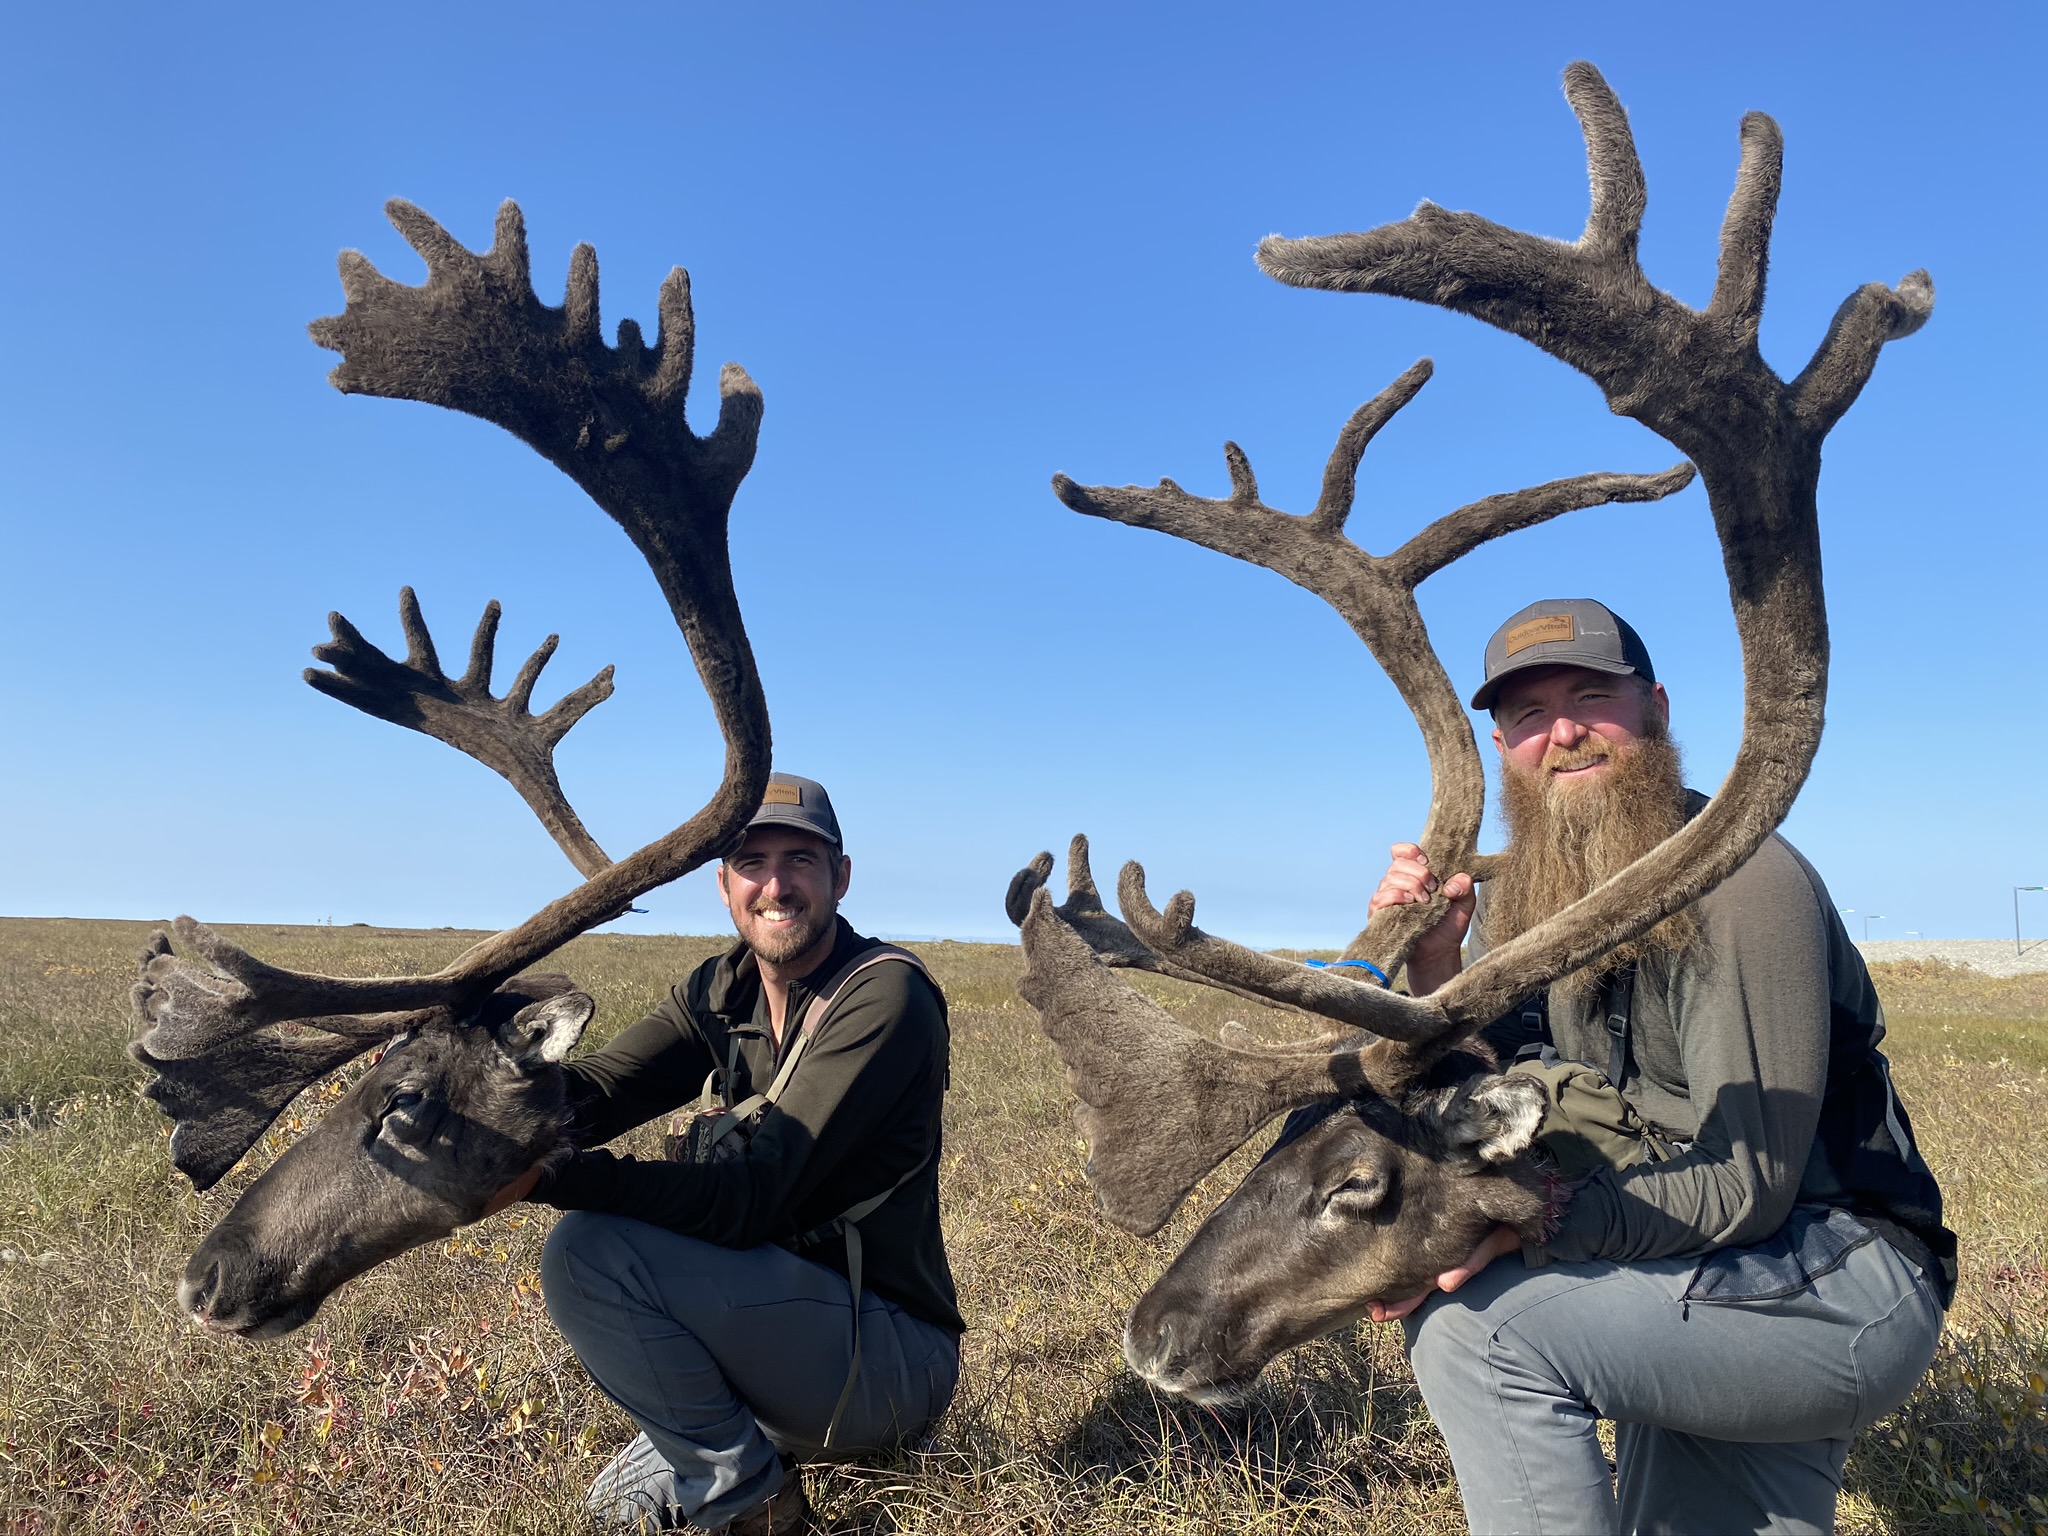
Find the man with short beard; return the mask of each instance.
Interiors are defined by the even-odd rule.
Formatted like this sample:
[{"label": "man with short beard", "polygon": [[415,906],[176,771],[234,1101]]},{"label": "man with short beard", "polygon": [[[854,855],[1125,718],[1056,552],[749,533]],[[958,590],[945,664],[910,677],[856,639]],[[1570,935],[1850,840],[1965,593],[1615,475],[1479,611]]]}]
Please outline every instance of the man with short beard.
[{"label": "man with short beard", "polygon": [[[1904,1400],[1929,1363],[1955,1280],[1955,1241],[1880,1052],[1884,1018],[1869,976],[1817,874],[1776,835],[1711,893],[1487,1030],[1489,1040],[1552,1085],[1543,1141],[1575,1179],[1553,1238],[1537,1247],[1500,1228],[1425,1295],[1372,1307],[1375,1318],[1403,1318],[1417,1380],[1450,1449],[1474,1532],[1829,1532],[1852,1436]],[[1491,710],[1510,839],[1472,938],[1497,945],[1547,919],[1676,831],[1707,802],[1684,787],[1667,727],[1669,701],[1637,632],[1596,601],[1572,598],[1531,604],[1493,634],[1473,708]],[[1407,962],[1411,990],[1427,994],[1457,973],[1476,902],[1468,875],[1438,881],[1416,844],[1398,844],[1372,910],[1442,896],[1447,909]],[[1595,1433],[1601,1418],[1615,1422],[1614,1476]]]},{"label": "man with short beard", "polygon": [[957,1380],[961,1321],[940,1231],[937,1192],[941,1104],[949,1070],[945,1001],[914,955],[860,936],[836,912],[852,874],[831,802],[817,782],[777,772],[740,845],[723,859],[716,878],[741,942],[698,967],[649,1014],[595,1054],[567,1064],[576,1146],[590,1149],[699,1098],[699,1110],[676,1123],[663,1161],[588,1150],[528,1175],[493,1204],[525,1196],[566,1210],[542,1257],[548,1310],[595,1381],[642,1429],[592,1486],[588,1505],[605,1525],[631,1530],[710,1529],[781,1536],[810,1522],[798,1464],[887,1450],[921,1431],[945,1409]]}]

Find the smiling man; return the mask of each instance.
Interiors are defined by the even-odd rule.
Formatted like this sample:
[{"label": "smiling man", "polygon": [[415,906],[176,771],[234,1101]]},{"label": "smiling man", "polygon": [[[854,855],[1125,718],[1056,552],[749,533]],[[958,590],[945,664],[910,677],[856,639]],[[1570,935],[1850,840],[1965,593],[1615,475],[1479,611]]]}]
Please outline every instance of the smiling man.
[{"label": "smiling man", "polygon": [[937,1193],[941,1104],[949,1067],[944,999],[913,955],[859,935],[837,913],[852,875],[830,799],[815,781],[779,773],[716,880],[741,942],[693,971],[649,1014],[596,1054],[566,1064],[578,1147],[590,1148],[697,1100],[673,1127],[664,1161],[586,1150],[503,1191],[498,1203],[525,1196],[569,1211],[550,1236],[542,1266],[549,1311],[594,1379],[642,1428],[591,1489],[592,1512],[619,1529],[708,1529],[781,1535],[809,1524],[799,1463],[887,1450],[921,1431],[946,1408],[957,1378],[961,1319],[941,1237]]},{"label": "smiling man", "polygon": [[[1851,1437],[1902,1401],[1928,1365],[1955,1282],[1955,1241],[1878,1047],[1885,1025],[1871,980],[1816,872],[1775,835],[1714,891],[1491,1027],[1487,1038],[1544,1081],[1552,1104],[1541,1139],[1572,1189],[1558,1232],[1540,1249],[1499,1230],[1425,1295],[1374,1307],[1376,1318],[1404,1317],[1414,1372],[1451,1452],[1474,1532],[1829,1532]],[[1491,710],[1510,842],[1474,926],[1474,885],[1463,873],[1442,882],[1445,912],[1407,962],[1411,989],[1430,993],[1462,969],[1462,941],[1496,946],[1544,921],[1673,833],[1707,802],[1685,787],[1667,727],[1670,703],[1637,632],[1598,602],[1568,598],[1537,603],[1511,617],[1491,638],[1473,708]],[[1372,910],[1428,899],[1440,886],[1416,844],[1398,844]],[[1614,1478],[1595,1432],[1601,1418],[1616,1424]]]}]

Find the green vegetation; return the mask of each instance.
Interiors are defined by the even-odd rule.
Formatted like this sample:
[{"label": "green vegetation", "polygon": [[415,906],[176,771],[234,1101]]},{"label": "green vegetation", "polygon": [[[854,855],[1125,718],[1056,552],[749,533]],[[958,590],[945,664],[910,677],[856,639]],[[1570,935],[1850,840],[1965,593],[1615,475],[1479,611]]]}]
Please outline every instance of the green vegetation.
[{"label": "green vegetation", "polygon": [[[168,1167],[163,1119],[134,1093],[126,994],[147,924],[0,920],[0,1532],[578,1532],[580,1491],[630,1427],[593,1389],[548,1323],[534,1279],[550,1213],[524,1206],[384,1267],[343,1290],[302,1334],[256,1347],[205,1338],[175,1311],[176,1277],[203,1233],[344,1082],[312,1089],[219,1189],[197,1196]],[[918,945],[949,991],[955,1035],[945,1175],[949,1240],[970,1326],[961,1394],[928,1446],[884,1465],[814,1472],[814,1500],[836,1529],[880,1533],[1435,1533],[1460,1525],[1447,1460],[1414,1390],[1393,1328],[1368,1325],[1288,1356],[1247,1406],[1221,1414],[1159,1400],[1121,1369],[1122,1313],[1231,1182],[1227,1170],[1154,1242],[1130,1241],[1094,1217],[1059,1069],[1014,990],[1019,954],[1000,946]],[[1963,971],[1882,968],[1898,1080],[1965,1239],[1964,1291],[1930,1380],[1905,1408],[1867,1433],[1851,1458],[1844,1530],[2048,1532],[2048,1131],[2048,977],[1996,983]],[[476,936],[453,932],[254,927],[226,931],[276,963],[359,974],[437,966]],[[633,1018],[715,940],[597,936],[570,945],[560,960],[601,1002],[593,1044]],[[1235,1015],[1268,1032],[1281,1016],[1149,978],[1147,986],[1204,1029]]]}]

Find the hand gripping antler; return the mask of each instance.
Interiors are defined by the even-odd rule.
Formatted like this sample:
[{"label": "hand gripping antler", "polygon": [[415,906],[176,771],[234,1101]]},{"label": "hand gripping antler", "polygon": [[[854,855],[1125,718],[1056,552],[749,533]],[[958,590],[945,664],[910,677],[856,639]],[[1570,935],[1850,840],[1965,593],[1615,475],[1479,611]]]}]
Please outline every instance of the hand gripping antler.
[{"label": "hand gripping antler", "polygon": [[[311,326],[314,340],[344,355],[330,380],[343,391],[443,405],[503,425],[570,475],[627,533],[647,561],[683,633],[726,742],[724,776],[707,805],[671,832],[607,867],[521,924],[487,939],[432,976],[360,978],[319,977],[269,967],[186,918],[173,931],[208,964],[193,966],[158,947],[146,956],[134,1001],[144,1031],[134,1050],[142,1061],[216,1059],[223,1073],[236,1074],[233,1046],[255,1032],[292,1019],[372,1036],[408,1027],[416,1017],[468,1016],[499,983],[655,887],[677,878],[731,846],[762,797],[771,756],[766,707],[732,583],[727,537],[729,506],[753,459],[761,416],[760,391],[737,364],[724,366],[718,426],[705,438],[690,431],[683,409],[694,360],[694,326],[686,273],[675,269],[661,287],[659,336],[650,349],[633,320],[621,321],[616,349],[599,335],[596,256],[583,245],[572,256],[565,306],[545,307],[532,292],[523,220],[515,204],[502,205],[491,250],[472,254],[417,207],[393,200],[387,214],[428,264],[428,281],[416,288],[385,279],[359,252],[340,257],[346,311]],[[595,682],[574,696],[570,715],[596,701]]]},{"label": "hand gripping antler", "polygon": [[[1828,657],[1815,499],[1822,438],[1859,393],[1884,342],[1918,329],[1932,309],[1932,282],[1918,271],[1894,289],[1870,283],[1843,304],[1812,362],[1788,385],[1771,372],[1756,348],[1769,237],[1779,187],[1781,143],[1775,123],[1756,112],[1743,119],[1741,165],[1723,229],[1718,283],[1707,310],[1695,311],[1648,285],[1635,256],[1646,191],[1624,112],[1597,71],[1582,62],[1566,71],[1565,89],[1587,141],[1593,210],[1577,243],[1550,241],[1424,203],[1410,219],[1361,234],[1262,242],[1257,258],[1268,273],[1295,285],[1391,294],[1466,312],[1526,338],[1594,378],[1616,412],[1636,418],[1686,452],[1706,483],[1745,657],[1745,738],[1721,793],[1686,828],[1569,908],[1487,955],[1426,999],[1413,999],[1316,975],[1201,934],[1185,892],[1161,916],[1145,898],[1141,870],[1127,869],[1119,894],[1129,929],[1164,958],[1398,1040],[1439,1048],[1699,898],[1745,860],[1786,814],[1820,741]],[[1106,1075],[1076,1066],[1084,1037],[1112,1010],[1076,986],[1046,1019],[1097,1125],[1144,1140],[1144,1155],[1122,1155],[1096,1182],[1107,1208],[1152,1211],[1169,1192],[1183,1191],[1238,1144],[1238,1127],[1327,1093],[1387,1054],[1363,1038],[1282,1049],[1292,1076],[1267,1069],[1186,1073],[1187,1031],[1165,1019],[1123,1020],[1123,1055],[1197,1091],[1145,1101],[1129,1092],[1130,1072]],[[1241,455],[1231,452],[1234,507],[1263,514]],[[1158,498],[1165,511],[1193,501],[1167,482],[1157,491],[1111,494]],[[1461,778],[1437,770],[1436,794],[1463,793]],[[1323,1051],[1322,1071],[1299,1069],[1305,1049]],[[1151,1189],[1107,1189],[1104,1177],[1145,1181]],[[1444,536],[1446,559],[1477,542]]]},{"label": "hand gripping antler", "polygon": [[559,643],[551,634],[524,663],[503,699],[490,694],[500,604],[489,602],[475,632],[466,673],[453,680],[445,675],[412,587],[400,590],[400,619],[407,642],[407,659],[397,662],[373,645],[339,612],[328,615],[333,641],[314,647],[313,655],[334,670],[306,669],[304,679],[317,690],[372,715],[435,737],[498,772],[515,788],[581,874],[589,879],[609,867],[612,862],[581,822],[562,790],[553,762],[553,748],[586,713],[611,695],[613,669],[609,666],[537,717],[529,712],[532,695],[541,673]]}]

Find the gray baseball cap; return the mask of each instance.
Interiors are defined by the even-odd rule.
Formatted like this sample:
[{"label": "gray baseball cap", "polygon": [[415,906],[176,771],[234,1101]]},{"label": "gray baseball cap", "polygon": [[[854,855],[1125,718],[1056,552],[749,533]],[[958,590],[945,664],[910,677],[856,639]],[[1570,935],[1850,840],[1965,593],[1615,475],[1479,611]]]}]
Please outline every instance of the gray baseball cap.
[{"label": "gray baseball cap", "polygon": [[747,830],[761,826],[785,826],[809,832],[826,840],[836,848],[843,847],[841,832],[830,799],[822,785],[813,780],[779,772],[770,775],[761,806],[747,824]]},{"label": "gray baseball cap", "polygon": [[1514,673],[1543,666],[1575,666],[1608,673],[1637,675],[1647,684],[1657,681],[1649,654],[1638,633],[1604,605],[1591,599],[1554,599],[1534,603],[1513,615],[1492,635],[1485,650],[1485,680],[1469,702],[1474,710],[1491,710],[1502,682]]}]

